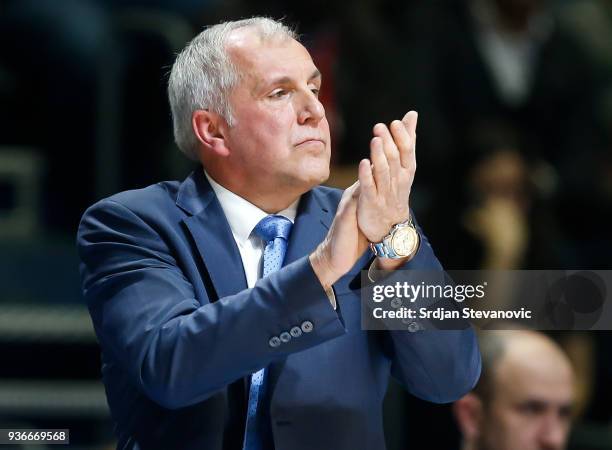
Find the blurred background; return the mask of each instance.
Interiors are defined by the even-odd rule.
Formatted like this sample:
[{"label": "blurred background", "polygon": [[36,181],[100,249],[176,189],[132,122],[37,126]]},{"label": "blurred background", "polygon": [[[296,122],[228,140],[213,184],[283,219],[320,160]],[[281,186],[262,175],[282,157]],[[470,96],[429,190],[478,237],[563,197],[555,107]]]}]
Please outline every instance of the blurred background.
[{"label": "blurred background", "polygon": [[[333,172],[329,184],[345,188],[356,178],[356,163],[368,156],[373,124],[400,118],[411,108],[419,112],[417,156],[418,168],[411,204],[445,268],[451,269],[609,269],[612,252],[612,0],[356,0],[352,2],[259,0],[256,5],[242,0],[0,0],[0,428],[70,428],[71,448],[114,449],[112,427],[99,374],[99,351],[80,289],[74,239],[80,216],[92,202],[118,191],[141,187],[165,179],[183,179],[193,168],[174,145],[165,85],[175,54],[208,23],[265,14],[296,25],[324,78],[322,97],[333,132]],[[608,332],[554,334],[575,365],[578,398],[570,449],[612,449],[612,360],[607,353],[612,337]],[[459,448],[459,435],[448,406],[430,405],[412,398],[391,383],[385,409],[388,449]]]}]

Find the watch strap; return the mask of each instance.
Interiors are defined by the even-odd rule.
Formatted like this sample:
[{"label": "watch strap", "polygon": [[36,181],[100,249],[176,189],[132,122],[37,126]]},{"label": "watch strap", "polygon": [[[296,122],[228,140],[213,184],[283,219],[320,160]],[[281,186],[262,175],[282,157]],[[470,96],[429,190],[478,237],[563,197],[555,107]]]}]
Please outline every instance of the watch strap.
[{"label": "watch strap", "polygon": [[412,216],[413,215],[409,214],[409,218],[405,221],[397,224],[392,227],[388,235],[383,238],[381,242],[375,243],[370,243],[370,248],[376,257],[395,259],[399,259],[407,256],[398,255],[393,249],[391,242],[395,231],[399,228],[407,226],[410,227],[415,228],[412,220]]},{"label": "watch strap", "polygon": [[394,259],[401,258],[401,256],[397,255],[390,245],[386,245],[385,242],[386,238],[382,242],[376,243],[370,243],[370,247],[372,251],[377,257],[390,258]]}]

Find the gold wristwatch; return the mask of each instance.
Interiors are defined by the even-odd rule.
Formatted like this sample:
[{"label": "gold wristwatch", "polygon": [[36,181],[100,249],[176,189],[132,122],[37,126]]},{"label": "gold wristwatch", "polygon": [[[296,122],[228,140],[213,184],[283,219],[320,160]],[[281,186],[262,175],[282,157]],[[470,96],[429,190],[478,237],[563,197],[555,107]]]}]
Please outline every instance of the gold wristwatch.
[{"label": "gold wristwatch", "polygon": [[420,243],[420,237],[412,221],[410,216],[409,219],[392,227],[388,235],[383,238],[381,242],[377,243],[370,243],[370,247],[372,251],[377,257],[397,259],[413,256],[417,253]]}]

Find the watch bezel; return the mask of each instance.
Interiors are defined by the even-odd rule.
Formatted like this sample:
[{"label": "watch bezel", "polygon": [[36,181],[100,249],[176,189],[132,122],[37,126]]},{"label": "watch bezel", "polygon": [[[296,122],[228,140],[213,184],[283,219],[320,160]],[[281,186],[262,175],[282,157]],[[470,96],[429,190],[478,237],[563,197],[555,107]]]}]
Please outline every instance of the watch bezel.
[{"label": "watch bezel", "polygon": [[[395,226],[390,235],[390,245],[394,253],[399,257],[407,257],[415,254],[418,249],[419,245],[420,237],[415,227],[410,223],[403,226]],[[402,252],[398,251],[398,247],[400,246],[396,244],[402,233],[412,233],[412,238],[413,244],[409,252],[405,254]]]}]

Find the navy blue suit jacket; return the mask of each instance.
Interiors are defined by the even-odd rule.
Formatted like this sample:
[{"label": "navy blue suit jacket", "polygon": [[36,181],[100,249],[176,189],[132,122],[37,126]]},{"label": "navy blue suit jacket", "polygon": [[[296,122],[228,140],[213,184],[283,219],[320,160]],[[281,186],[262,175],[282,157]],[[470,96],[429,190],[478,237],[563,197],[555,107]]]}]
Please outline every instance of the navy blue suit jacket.
[{"label": "navy blue suit jacket", "polygon": [[[415,396],[434,402],[452,402],[473,388],[480,372],[480,356],[474,330],[409,332],[403,331],[367,332],[360,328],[360,295],[351,283],[372,257],[367,252],[351,271],[334,285],[339,308],[334,311],[306,256],[326,237],[342,192],[319,186],[302,197],[291,235],[284,267],[248,289],[240,256],[228,224],[213,190],[199,169],[182,182],[162,182],[140,190],[124,192],[98,202],[85,212],[77,234],[83,289],[102,351],[103,378],[121,449],[165,449],[222,450],[241,448],[246,407],[243,379],[264,366],[269,366],[270,416],[276,450],[334,450],[385,449],[381,407],[391,373]],[[421,248],[407,268],[441,268],[427,240],[423,235]],[[273,348],[270,338],[310,321],[313,329]]]}]

